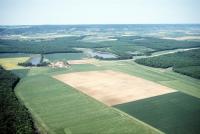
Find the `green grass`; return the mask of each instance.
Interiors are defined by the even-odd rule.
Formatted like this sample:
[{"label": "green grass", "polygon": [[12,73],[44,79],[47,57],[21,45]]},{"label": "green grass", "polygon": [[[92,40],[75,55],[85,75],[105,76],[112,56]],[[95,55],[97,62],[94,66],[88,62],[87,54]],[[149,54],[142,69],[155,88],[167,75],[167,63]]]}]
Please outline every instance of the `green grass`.
[{"label": "green grass", "polygon": [[168,134],[195,134],[200,133],[200,113],[199,115],[200,107],[200,99],[197,98],[180,92],[174,92],[176,93],[172,93],[159,96],[145,99],[127,103],[123,104],[117,105],[115,107],[139,119]]},{"label": "green grass", "polygon": [[73,65],[69,68],[53,68],[45,67],[31,68],[11,70],[16,74],[21,75],[23,78],[16,90],[17,95],[21,98],[33,115],[40,127],[46,131],[58,133],[104,133],[124,133],[128,132],[135,133],[154,133],[155,131],[148,126],[137,120],[133,116],[133,119],[124,113],[112,108],[110,108],[101,103],[97,101],[54,79],[51,76],[59,74],[74,72],[86,71],[99,70],[108,70],[106,69],[122,72],[149,80],[178,90],[187,94],[200,98],[200,80],[196,79],[176,73],[171,70],[169,70],[154,68],[141,65],[135,63],[131,60],[127,61],[97,61],[98,66],[93,65],[89,64],[77,65]]},{"label": "green grass", "polygon": [[50,133],[54,133],[61,134],[66,132],[78,134],[87,133],[115,133],[113,134],[120,133],[118,134],[127,133],[136,133],[134,134],[143,133],[157,133],[159,132],[139,121],[134,118],[131,118],[127,115],[119,111],[105,105],[79,92],[71,87],[52,78],[46,75],[36,75],[27,77],[20,82],[15,91],[19,98],[24,102],[27,107],[31,112],[33,116],[43,129]]}]

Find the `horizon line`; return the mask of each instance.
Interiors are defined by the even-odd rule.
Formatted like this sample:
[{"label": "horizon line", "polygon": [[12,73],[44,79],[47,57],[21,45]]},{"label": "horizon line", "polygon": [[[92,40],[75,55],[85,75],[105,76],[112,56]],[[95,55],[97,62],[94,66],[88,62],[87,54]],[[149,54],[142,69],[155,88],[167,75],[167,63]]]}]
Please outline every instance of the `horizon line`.
[{"label": "horizon line", "polygon": [[55,25],[59,26],[57,25],[64,26],[68,26],[66,25],[70,26],[71,25],[71,26],[76,25],[200,25],[200,23],[106,23],[108,24],[102,23],[90,23],[92,24],[88,23],[82,24],[81,23],[79,24],[0,24],[0,26],[57,26]]}]

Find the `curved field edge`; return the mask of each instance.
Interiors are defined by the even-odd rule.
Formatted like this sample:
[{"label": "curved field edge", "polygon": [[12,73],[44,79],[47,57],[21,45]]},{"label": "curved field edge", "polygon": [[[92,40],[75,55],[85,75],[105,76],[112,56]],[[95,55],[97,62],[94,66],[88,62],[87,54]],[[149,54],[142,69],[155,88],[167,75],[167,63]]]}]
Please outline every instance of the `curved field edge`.
[{"label": "curved field edge", "polygon": [[9,133],[12,134],[16,133],[17,134],[21,133],[32,134],[37,134],[37,130],[35,128],[31,115],[26,107],[21,102],[17,97],[15,94],[14,89],[16,85],[19,81],[20,79],[15,75],[9,71],[6,70],[0,66],[0,111],[0,132],[1,134],[5,134]]},{"label": "curved field edge", "polygon": [[109,107],[78,91],[67,85],[52,78],[48,76],[42,75],[33,76],[27,77],[20,82],[17,86],[15,91],[17,95],[24,103],[33,115],[35,119],[41,126],[45,130],[49,133],[56,133],[61,134],[66,132],[79,134],[77,133],[132,133],[163,133],[156,129],[146,124],[124,113],[113,108]]}]

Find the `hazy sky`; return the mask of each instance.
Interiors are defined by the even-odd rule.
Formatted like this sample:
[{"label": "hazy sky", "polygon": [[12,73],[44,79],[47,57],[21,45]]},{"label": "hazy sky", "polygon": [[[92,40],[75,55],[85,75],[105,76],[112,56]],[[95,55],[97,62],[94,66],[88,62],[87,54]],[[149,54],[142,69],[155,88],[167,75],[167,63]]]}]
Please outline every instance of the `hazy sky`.
[{"label": "hazy sky", "polygon": [[156,24],[161,23],[167,24],[172,23],[200,23],[200,0],[0,0],[0,25],[4,25],[43,24],[141,24],[152,23]]}]

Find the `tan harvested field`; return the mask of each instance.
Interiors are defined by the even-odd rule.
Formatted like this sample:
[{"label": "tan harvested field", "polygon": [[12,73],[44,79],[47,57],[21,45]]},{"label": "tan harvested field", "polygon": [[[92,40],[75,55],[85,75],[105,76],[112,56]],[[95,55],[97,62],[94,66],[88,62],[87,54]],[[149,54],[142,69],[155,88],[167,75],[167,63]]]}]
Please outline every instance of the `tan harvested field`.
[{"label": "tan harvested field", "polygon": [[88,95],[104,103],[109,106],[115,105],[132,101],[134,101],[142,99],[160,95],[169,93],[177,91],[172,89],[153,82],[137,77],[129,75],[124,73],[112,71],[111,70],[107,70],[105,71],[99,71],[79,72],[71,73],[54,76],[53,77],[67,84]]}]

